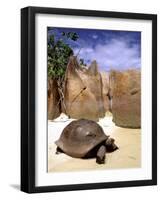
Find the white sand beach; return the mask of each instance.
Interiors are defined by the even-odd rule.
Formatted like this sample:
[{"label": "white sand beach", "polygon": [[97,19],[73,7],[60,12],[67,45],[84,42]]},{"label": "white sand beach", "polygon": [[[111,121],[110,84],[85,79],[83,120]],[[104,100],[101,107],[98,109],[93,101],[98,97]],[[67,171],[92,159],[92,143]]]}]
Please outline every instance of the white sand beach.
[{"label": "white sand beach", "polygon": [[97,164],[95,158],[89,159],[85,159],[73,158],[63,153],[59,154],[55,154],[56,150],[56,146],[54,142],[59,138],[61,133],[65,126],[75,119],[68,119],[67,115],[62,114],[56,119],[52,121],[48,121],[48,172],[57,172],[72,171],[76,171],[100,169],[106,169],[137,168],[141,167],[141,129],[133,129],[117,127],[112,121],[112,116],[108,113],[105,117],[99,120],[98,124],[101,125],[105,133],[105,134],[109,135],[115,139],[115,143],[120,148],[114,152],[106,154],[106,160],[105,164]]}]

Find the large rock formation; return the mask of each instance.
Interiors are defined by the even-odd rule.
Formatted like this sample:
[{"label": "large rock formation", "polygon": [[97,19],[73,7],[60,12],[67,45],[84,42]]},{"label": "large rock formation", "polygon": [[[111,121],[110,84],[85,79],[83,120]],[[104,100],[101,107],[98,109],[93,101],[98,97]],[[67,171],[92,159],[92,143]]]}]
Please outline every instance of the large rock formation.
[{"label": "large rock formation", "polygon": [[59,116],[61,112],[60,109],[60,98],[58,90],[57,83],[54,79],[48,78],[48,119],[51,120]]},{"label": "large rock formation", "polygon": [[112,71],[110,75],[110,82],[112,102],[112,107],[113,121],[114,121],[116,125],[123,127],[136,128],[140,128],[141,126],[141,74],[140,70],[129,70],[122,72],[116,71]]},{"label": "large rock formation", "polygon": [[103,87],[102,91],[103,99],[103,103],[105,111],[105,112],[110,111],[111,108],[110,107],[109,92],[109,87],[110,89],[109,82],[109,73],[107,72],[101,72],[102,81]]},{"label": "large rock formation", "polygon": [[72,56],[69,61],[66,72],[65,76],[64,101],[65,99],[66,112],[70,117],[78,119],[81,118],[91,119],[97,121],[99,117],[103,117],[104,115],[103,99],[102,92],[102,79],[97,67],[96,61],[94,61],[88,69],[84,67],[79,66],[76,59],[77,58]]},{"label": "large rock formation", "polygon": [[136,128],[140,128],[141,124],[141,74],[140,70],[128,70],[123,72],[119,71],[111,71],[110,73],[104,72],[99,73],[96,61],[93,61],[91,65],[88,68],[79,66],[76,57],[71,56],[69,60],[66,71],[65,75],[63,92],[64,94],[63,105],[60,101],[60,96],[58,90],[57,82],[53,79],[48,79],[48,119],[53,119],[59,116],[63,112],[72,118],[78,119],[81,118],[91,119],[97,121],[99,118],[104,117],[106,111],[111,111],[113,115],[113,120],[116,125],[123,127]]}]

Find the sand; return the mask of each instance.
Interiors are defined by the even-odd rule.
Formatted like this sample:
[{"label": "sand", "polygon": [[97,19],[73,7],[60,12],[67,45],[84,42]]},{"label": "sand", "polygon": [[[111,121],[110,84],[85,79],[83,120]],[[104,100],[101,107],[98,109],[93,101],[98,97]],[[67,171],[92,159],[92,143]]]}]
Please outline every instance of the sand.
[{"label": "sand", "polygon": [[68,119],[63,113],[56,119],[52,121],[48,121],[48,172],[55,172],[76,171],[102,169],[112,169],[133,168],[137,168],[141,167],[141,129],[132,129],[117,127],[112,121],[112,116],[108,113],[104,118],[100,119],[98,123],[101,125],[105,133],[105,134],[109,135],[115,139],[115,143],[118,145],[119,149],[114,152],[106,154],[106,159],[105,164],[97,164],[94,158],[89,159],[85,159],[73,158],[63,153],[59,154],[55,154],[56,150],[56,146],[54,142],[58,139],[62,131],[67,124],[68,124],[75,119]]}]

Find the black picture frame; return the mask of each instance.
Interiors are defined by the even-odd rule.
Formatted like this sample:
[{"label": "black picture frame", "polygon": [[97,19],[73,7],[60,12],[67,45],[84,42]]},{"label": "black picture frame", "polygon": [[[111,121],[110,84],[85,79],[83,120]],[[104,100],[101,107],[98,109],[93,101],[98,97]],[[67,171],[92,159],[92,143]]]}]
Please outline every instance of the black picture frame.
[{"label": "black picture frame", "polygon": [[[47,192],[53,192],[73,190],[77,190],[111,188],[123,187],[140,186],[157,185],[157,15],[151,14],[128,13],[118,12],[99,11],[93,10],[84,10],[66,9],[56,8],[34,7],[27,7],[21,9],[21,190],[28,193]],[[152,179],[148,180],[126,181],[117,182],[95,183],[81,184],[69,185],[49,186],[45,186],[39,187],[35,186],[35,129],[35,36],[35,15],[39,13],[42,14],[55,14],[66,15],[79,16],[102,17],[128,19],[148,20],[152,20]]]}]

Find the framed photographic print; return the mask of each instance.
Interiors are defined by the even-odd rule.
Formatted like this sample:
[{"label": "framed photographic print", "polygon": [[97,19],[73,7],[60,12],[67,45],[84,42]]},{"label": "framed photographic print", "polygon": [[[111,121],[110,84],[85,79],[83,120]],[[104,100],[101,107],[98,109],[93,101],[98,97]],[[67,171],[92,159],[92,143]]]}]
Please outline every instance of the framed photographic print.
[{"label": "framed photographic print", "polygon": [[28,193],[107,188],[153,185],[157,185],[157,16],[153,14],[143,14],[86,10],[63,9],[57,8],[28,7],[21,9],[21,190]]}]

